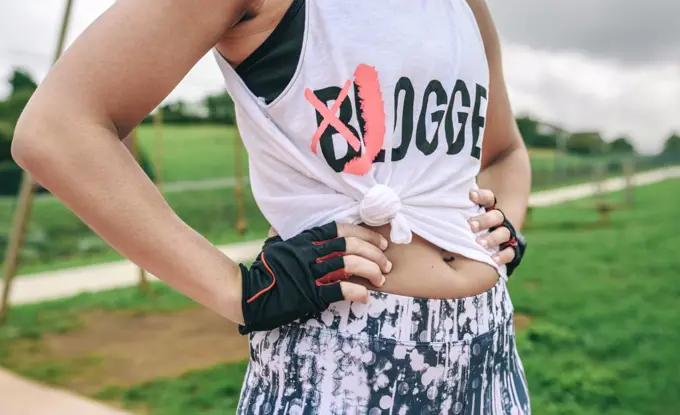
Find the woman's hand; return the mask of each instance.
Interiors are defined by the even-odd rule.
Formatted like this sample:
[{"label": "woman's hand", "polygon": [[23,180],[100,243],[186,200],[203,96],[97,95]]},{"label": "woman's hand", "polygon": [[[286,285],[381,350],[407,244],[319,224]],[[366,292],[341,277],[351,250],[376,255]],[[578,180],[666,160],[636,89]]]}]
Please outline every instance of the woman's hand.
[{"label": "woman's hand", "polygon": [[491,230],[488,234],[477,239],[478,243],[487,250],[491,250],[495,248],[500,248],[499,252],[495,254],[492,258],[498,265],[506,265],[516,260],[516,252],[514,245],[510,245],[515,237],[512,230],[507,226],[505,215],[500,210],[496,209],[496,198],[494,194],[491,190],[483,189],[479,189],[470,193],[470,199],[475,203],[483,207],[487,210],[484,214],[470,219],[469,221],[472,231],[476,233]]},{"label": "woman's hand", "polygon": [[368,291],[364,286],[348,281],[350,276],[363,278],[378,289],[385,283],[385,274],[390,272],[392,265],[383,252],[388,247],[388,241],[377,233],[359,226],[332,222],[303,232],[285,241],[276,237],[268,239],[261,253],[250,268],[241,265],[242,281],[242,307],[244,324],[240,327],[241,333],[245,334],[253,331],[270,330],[311,315],[324,311],[331,303],[344,300],[364,302],[368,301]]}]

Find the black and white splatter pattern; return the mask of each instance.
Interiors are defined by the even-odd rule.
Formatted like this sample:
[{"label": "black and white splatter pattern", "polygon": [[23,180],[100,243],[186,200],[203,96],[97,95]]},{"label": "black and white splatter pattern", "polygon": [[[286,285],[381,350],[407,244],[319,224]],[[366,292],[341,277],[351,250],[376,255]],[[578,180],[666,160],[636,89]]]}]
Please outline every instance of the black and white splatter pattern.
[{"label": "black and white splatter pattern", "polygon": [[408,414],[495,414],[522,415],[530,413],[529,396],[523,369],[515,347],[512,307],[503,279],[493,289],[478,296],[457,300],[425,300],[373,292],[370,304],[337,303],[318,317],[271,331],[251,334],[251,359],[244,382],[238,414],[291,414],[355,415]]}]

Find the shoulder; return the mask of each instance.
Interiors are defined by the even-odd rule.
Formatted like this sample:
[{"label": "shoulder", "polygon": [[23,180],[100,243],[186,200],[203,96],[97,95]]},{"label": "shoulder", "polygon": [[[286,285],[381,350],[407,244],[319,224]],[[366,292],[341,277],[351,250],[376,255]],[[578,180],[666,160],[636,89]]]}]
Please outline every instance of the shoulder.
[{"label": "shoulder", "polygon": [[263,43],[266,38],[271,34],[294,0],[245,0],[246,2],[242,12],[216,46],[219,51],[230,63],[235,65],[241,62]]},{"label": "shoulder", "polygon": [[466,0],[472,10],[484,42],[488,61],[492,71],[493,71],[495,66],[500,64],[500,42],[497,30],[488,6],[486,0]]},{"label": "shoulder", "polygon": [[511,105],[503,72],[502,57],[500,39],[486,0],[466,0],[473,12],[482,37],[490,73],[490,95],[486,118],[482,163],[484,167],[506,154],[508,150],[522,145],[522,138],[518,131]]}]

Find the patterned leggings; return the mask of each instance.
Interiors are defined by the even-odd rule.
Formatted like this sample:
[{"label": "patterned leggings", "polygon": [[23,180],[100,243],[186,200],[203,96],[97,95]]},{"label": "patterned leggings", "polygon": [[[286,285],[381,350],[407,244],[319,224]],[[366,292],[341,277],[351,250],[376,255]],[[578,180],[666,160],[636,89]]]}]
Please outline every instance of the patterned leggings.
[{"label": "patterned leggings", "polygon": [[425,300],[373,292],[370,304],[337,303],[318,317],[271,331],[251,334],[251,359],[243,386],[238,414],[319,414],[323,415],[388,414],[492,414],[524,415],[530,413],[530,403],[523,368],[515,347],[512,306],[503,280],[482,295],[456,300]]}]

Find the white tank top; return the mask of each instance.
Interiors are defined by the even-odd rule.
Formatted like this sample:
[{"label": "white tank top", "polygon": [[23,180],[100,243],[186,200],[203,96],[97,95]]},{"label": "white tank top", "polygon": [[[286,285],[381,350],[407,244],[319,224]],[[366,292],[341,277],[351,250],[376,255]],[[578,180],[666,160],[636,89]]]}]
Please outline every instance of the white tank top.
[{"label": "white tank top", "polygon": [[409,243],[414,233],[441,248],[496,267],[490,252],[480,247],[466,220],[484,211],[469,200],[469,192],[477,188],[476,177],[479,172],[489,86],[489,71],[482,40],[474,15],[465,0],[314,0],[306,2],[306,23],[302,53],[295,76],[280,97],[268,104],[252,94],[232,67],[215,51],[215,56],[224,75],[228,91],[235,103],[238,126],[249,155],[250,182],[255,199],[265,217],[282,238],[287,239],[307,229],[333,221],[376,226],[390,223],[392,243]]}]

